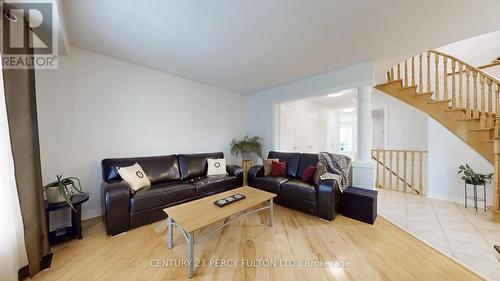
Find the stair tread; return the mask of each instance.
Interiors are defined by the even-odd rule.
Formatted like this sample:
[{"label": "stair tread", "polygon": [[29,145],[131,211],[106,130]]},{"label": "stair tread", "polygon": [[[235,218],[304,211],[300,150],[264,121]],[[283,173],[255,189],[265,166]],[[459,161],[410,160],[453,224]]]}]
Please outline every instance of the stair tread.
[{"label": "stair tread", "polygon": [[481,119],[479,118],[463,118],[459,119],[456,120],[460,121],[478,121]]},{"label": "stair tread", "polygon": [[447,99],[449,100],[432,100],[428,102],[429,104],[442,103],[447,103],[451,102],[451,99]]},{"label": "stair tread", "polygon": [[490,131],[495,129],[493,128],[478,128],[474,129],[470,129],[473,131]]},{"label": "stair tread", "polygon": [[411,86],[404,86],[399,88],[399,90],[404,90],[413,88],[417,88],[417,86],[415,85]]},{"label": "stair tread", "polygon": [[467,110],[464,108],[449,108],[445,110],[449,112],[461,111],[465,112]]},{"label": "stair tread", "polygon": [[422,93],[412,94],[412,98],[413,97],[428,96],[433,95],[433,92],[424,92],[426,93]]}]

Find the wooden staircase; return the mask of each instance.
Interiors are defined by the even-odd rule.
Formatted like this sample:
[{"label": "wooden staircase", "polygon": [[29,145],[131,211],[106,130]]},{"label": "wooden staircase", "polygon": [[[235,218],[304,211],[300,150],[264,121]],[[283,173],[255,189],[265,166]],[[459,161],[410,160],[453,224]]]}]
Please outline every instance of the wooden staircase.
[{"label": "wooden staircase", "polygon": [[500,80],[457,58],[438,51],[432,50],[406,60],[390,69],[387,73],[387,83],[377,85],[375,88],[400,100],[426,113],[456,135],[491,163],[495,166],[495,175],[492,210],[500,210],[499,194],[500,190],[500,182],[498,178],[500,171]]}]

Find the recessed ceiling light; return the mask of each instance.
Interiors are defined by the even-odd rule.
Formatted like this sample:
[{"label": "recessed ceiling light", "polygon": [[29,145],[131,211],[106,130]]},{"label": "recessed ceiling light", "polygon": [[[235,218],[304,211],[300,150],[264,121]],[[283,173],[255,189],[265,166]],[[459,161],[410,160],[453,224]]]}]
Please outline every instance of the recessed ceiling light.
[{"label": "recessed ceiling light", "polygon": [[340,109],[341,112],[353,112],[355,110],[354,107],[352,107],[348,108]]},{"label": "recessed ceiling light", "polygon": [[338,97],[342,95],[344,95],[344,93],[340,92],[341,93],[337,93],[329,94],[328,97]]}]

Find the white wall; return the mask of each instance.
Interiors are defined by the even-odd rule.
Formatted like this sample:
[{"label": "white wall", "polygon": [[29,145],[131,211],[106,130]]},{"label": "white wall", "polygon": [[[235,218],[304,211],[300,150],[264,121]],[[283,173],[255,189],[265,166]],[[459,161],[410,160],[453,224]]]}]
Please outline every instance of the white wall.
[{"label": "white wall", "polygon": [[289,83],[251,94],[246,96],[246,112],[245,127],[247,132],[252,135],[258,135],[264,138],[265,152],[274,148],[274,142],[273,127],[276,126],[274,117],[274,108],[277,104],[288,101],[305,97],[320,96],[356,87],[365,84],[373,84],[373,72],[371,63],[364,63],[347,67],[334,71],[318,75],[305,79]]},{"label": "white wall", "polygon": [[[467,163],[477,172],[484,173],[489,173],[493,172],[493,166],[479,154],[451,132],[432,118],[428,118],[428,144],[429,156],[428,160],[429,192],[427,196],[459,202],[463,202],[464,198],[464,184],[457,172],[460,165]],[[491,205],[491,200],[492,188],[490,183],[487,187],[487,199]],[[482,188],[480,194],[482,197]]]},{"label": "white wall", "polygon": [[69,58],[61,58],[59,71],[36,71],[42,171],[44,183],[54,180],[56,173],[81,178],[84,190],[92,193],[90,201],[83,205],[83,215],[90,218],[101,214],[101,175],[100,160],[109,157],[124,157],[218,151],[224,151],[227,158],[234,162],[229,153],[229,144],[232,138],[244,135],[244,118],[245,114],[244,97],[237,94],[94,53],[71,47]]},{"label": "white wall", "polygon": [[385,145],[387,149],[423,150],[427,150],[427,129],[427,115],[411,106],[376,89],[373,89],[372,100],[372,109],[380,109],[385,110],[386,114],[385,119],[387,123],[386,137],[387,141]]}]

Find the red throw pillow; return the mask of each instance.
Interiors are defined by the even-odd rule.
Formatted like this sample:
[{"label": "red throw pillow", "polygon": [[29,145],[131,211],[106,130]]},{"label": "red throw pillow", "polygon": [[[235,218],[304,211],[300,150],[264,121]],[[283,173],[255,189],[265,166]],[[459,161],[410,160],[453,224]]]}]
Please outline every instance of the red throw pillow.
[{"label": "red throw pillow", "polygon": [[272,171],[271,175],[274,177],[281,176],[286,176],[286,162],[272,162]]},{"label": "red throw pillow", "polygon": [[303,182],[307,183],[311,182],[316,171],[316,167],[312,165],[309,165],[304,172],[302,178]]}]

